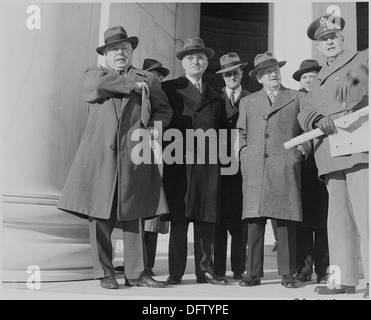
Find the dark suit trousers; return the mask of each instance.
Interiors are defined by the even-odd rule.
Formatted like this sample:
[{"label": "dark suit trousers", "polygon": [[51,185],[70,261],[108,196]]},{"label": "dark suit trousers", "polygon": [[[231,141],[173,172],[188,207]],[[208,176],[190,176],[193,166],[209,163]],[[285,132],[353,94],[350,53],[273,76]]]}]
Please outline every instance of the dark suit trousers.
[{"label": "dark suit trousers", "polygon": [[[188,220],[177,220],[175,221],[171,221],[170,226],[169,255],[169,272],[170,276],[181,277],[184,275],[187,261],[187,256],[188,250],[187,245],[188,241],[187,238],[188,228],[190,221]],[[202,276],[207,271],[213,273],[212,264],[213,245],[215,224],[207,222],[199,221],[195,220],[193,223],[194,231],[194,245],[195,267],[195,272],[196,276]]]},{"label": "dark suit trousers", "polygon": [[149,268],[153,268],[155,263],[155,259],[156,255],[157,247],[158,234],[157,232],[153,232],[145,231],[144,237],[145,241],[145,245],[146,247],[148,260],[147,263],[147,267]]},{"label": "dark suit trousers", "polygon": [[221,217],[220,222],[215,227],[214,252],[214,270],[216,274],[226,272],[227,249],[228,235],[228,231],[231,236],[231,270],[236,273],[244,273],[246,266],[246,256],[247,234],[247,228],[241,219],[230,219],[226,217]]},{"label": "dark suit trousers", "polygon": [[327,269],[329,265],[329,254],[328,243],[327,230],[326,228],[322,228],[302,227],[300,223],[297,226],[296,239],[297,237],[297,251],[296,255],[297,265],[297,273],[304,272],[312,275],[313,269],[313,262],[315,267],[315,274],[322,276],[327,273]]},{"label": "dark suit trousers", "polygon": [[[277,253],[278,273],[281,275],[296,274],[296,222],[282,219],[277,219]],[[246,271],[247,275],[252,275],[262,277],[264,276],[263,270],[264,260],[264,237],[267,218],[261,217],[263,218],[254,218],[248,219],[248,246],[247,269]]]},{"label": "dark suit trousers", "polygon": [[[103,219],[89,218],[89,224],[90,238],[92,254],[93,258],[94,276],[96,279],[115,275],[115,270],[112,262],[113,258],[113,249],[111,240],[111,236],[116,222],[116,210],[112,210],[110,219]],[[142,274],[147,263],[147,255],[144,240],[144,220],[138,219],[139,220],[126,221],[122,221],[124,248],[125,276],[129,279],[138,279]]]}]

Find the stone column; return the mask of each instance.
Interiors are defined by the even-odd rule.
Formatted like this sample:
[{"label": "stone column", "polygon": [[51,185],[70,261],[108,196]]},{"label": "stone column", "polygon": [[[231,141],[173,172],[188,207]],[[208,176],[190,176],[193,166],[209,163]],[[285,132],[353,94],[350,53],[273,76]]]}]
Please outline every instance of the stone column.
[{"label": "stone column", "polygon": [[100,4],[55,4],[41,3],[36,6],[36,11],[30,10],[29,4],[8,2],[2,5],[3,59],[2,71],[4,92],[2,104],[3,136],[3,143],[1,155],[3,167],[3,233],[2,244],[4,281],[26,281],[29,276],[26,269],[32,265],[41,269],[41,281],[76,280],[92,278],[92,266],[87,221],[58,210],[56,206],[80,141],[87,119],[86,106],[82,99],[81,77],[86,68],[97,64],[97,55],[95,51],[98,44],[100,9]]}]

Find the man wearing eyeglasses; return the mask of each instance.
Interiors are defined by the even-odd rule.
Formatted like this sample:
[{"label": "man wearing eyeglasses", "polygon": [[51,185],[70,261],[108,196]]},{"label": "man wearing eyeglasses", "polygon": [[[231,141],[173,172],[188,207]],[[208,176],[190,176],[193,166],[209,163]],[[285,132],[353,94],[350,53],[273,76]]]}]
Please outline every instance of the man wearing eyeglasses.
[{"label": "man wearing eyeglasses", "polygon": [[[215,229],[214,256],[214,270],[217,276],[222,277],[226,275],[226,267],[228,232],[231,236],[231,249],[230,251],[231,269],[233,273],[233,278],[237,280],[242,280],[244,275],[246,260],[247,226],[241,222],[243,197],[242,194],[242,178],[240,169],[235,175],[221,175],[221,205],[220,220]],[[230,137],[236,126],[239,113],[239,105],[242,98],[250,94],[248,90],[242,87],[241,82],[243,75],[243,69],[247,64],[247,62],[241,62],[240,57],[235,52],[231,52],[220,57],[221,70],[215,72],[222,75],[225,85],[222,91],[223,104],[225,109],[228,121],[227,122],[228,135],[226,147],[228,148],[228,153],[235,154],[231,150]]]}]

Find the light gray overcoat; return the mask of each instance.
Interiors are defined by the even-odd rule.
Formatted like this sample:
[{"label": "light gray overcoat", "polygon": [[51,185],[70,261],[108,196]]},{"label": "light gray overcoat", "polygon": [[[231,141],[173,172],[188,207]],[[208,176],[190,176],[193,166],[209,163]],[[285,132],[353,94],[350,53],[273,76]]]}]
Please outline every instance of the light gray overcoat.
[{"label": "light gray overcoat", "polygon": [[[237,124],[240,153],[241,169],[243,180],[243,208],[242,219],[263,217],[296,221],[302,221],[302,214],[300,190],[301,183],[300,176],[301,154],[295,147],[288,150],[284,149],[284,143],[299,134],[300,127],[297,118],[299,111],[300,102],[303,96],[302,92],[289,89],[281,86],[274,103],[271,107],[265,88],[244,98],[240,102],[239,118]],[[311,146],[307,143],[304,148],[309,151]]]}]

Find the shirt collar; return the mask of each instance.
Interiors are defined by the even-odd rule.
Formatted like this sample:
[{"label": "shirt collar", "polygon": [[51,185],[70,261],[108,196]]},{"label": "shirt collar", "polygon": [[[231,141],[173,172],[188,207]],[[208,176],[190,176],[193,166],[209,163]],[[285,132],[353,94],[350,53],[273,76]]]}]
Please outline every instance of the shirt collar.
[{"label": "shirt collar", "polygon": [[[186,75],[187,79],[194,85],[195,85],[196,81],[195,79],[191,77],[187,74]],[[200,83],[201,89],[202,87],[202,78],[198,81]]]},{"label": "shirt collar", "polygon": [[242,90],[242,86],[240,85],[238,88],[233,90],[227,87],[226,88],[226,92],[228,97],[230,97],[232,91],[236,92],[235,93],[235,98],[237,99],[239,96]]}]

